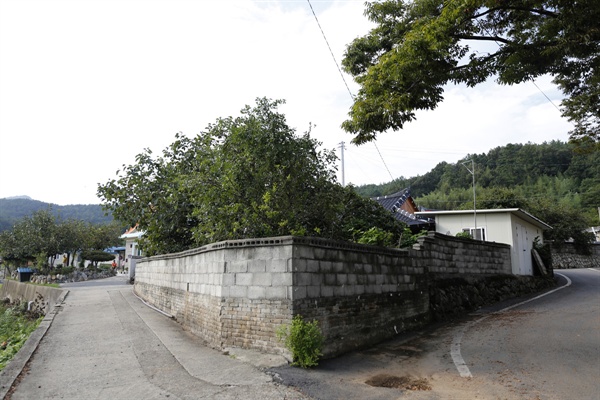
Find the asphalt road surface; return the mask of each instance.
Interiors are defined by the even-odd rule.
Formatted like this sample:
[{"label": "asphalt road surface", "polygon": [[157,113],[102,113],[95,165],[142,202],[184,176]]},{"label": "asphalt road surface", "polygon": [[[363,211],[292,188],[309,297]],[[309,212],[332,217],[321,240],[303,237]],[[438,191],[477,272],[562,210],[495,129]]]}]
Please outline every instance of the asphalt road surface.
[{"label": "asphalt road surface", "polygon": [[354,352],[332,360],[324,360],[317,369],[309,370],[287,367],[276,368],[272,370],[283,383],[297,387],[302,392],[316,399],[495,399],[600,399],[600,270],[596,269],[558,270],[559,286],[541,296],[533,296],[503,309],[491,308],[481,310],[462,321],[433,328],[411,335],[404,335],[367,350]]}]

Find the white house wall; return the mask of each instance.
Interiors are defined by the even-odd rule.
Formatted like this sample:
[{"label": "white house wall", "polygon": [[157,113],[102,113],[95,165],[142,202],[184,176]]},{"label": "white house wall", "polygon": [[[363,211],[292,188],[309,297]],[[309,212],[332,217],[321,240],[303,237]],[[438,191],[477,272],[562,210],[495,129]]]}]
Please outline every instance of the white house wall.
[{"label": "white house wall", "polygon": [[[486,237],[486,241],[499,243],[503,243],[511,245],[511,261],[513,274],[520,275],[533,275],[533,267],[531,257],[531,251],[535,238],[538,237],[543,241],[543,230],[537,226],[520,218],[514,214],[493,212],[495,213],[477,213],[477,227],[485,229]],[[473,214],[464,213],[466,214],[440,214],[436,215],[436,231],[447,235],[454,236],[465,229],[474,227],[474,221]],[[517,225],[523,227],[522,235],[524,235],[524,239],[522,243],[518,243]]]},{"label": "white house wall", "polygon": [[[496,213],[492,214],[477,214],[477,228],[485,228],[486,241],[509,244],[512,244],[511,227],[509,219],[507,219],[506,214],[501,214]],[[446,215],[436,215],[436,230],[437,232],[453,236],[467,228],[474,228],[474,219],[472,214],[450,214]]]},{"label": "white house wall", "polygon": [[[516,216],[511,214],[510,223],[511,221],[511,259],[513,271],[513,274],[520,275],[533,275],[533,264],[531,256],[531,251],[536,238],[543,242],[543,230],[536,226]],[[519,242],[518,232],[523,236],[523,241]],[[523,252],[523,256],[519,254]]]}]

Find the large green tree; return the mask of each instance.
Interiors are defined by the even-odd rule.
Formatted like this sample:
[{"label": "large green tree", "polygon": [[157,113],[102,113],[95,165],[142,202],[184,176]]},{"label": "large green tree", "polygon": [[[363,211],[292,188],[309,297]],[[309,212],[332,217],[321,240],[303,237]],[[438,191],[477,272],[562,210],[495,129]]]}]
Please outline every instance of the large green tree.
[{"label": "large green tree", "polygon": [[[367,3],[365,15],[377,25],[365,36],[355,39],[347,48],[343,62],[344,69],[360,84],[360,90],[349,113],[350,118],[341,125],[345,130],[355,135],[353,141],[358,144],[373,140],[378,133],[391,129],[398,130],[407,122],[414,120],[416,110],[434,109],[443,99],[443,86],[449,83],[462,83],[472,87],[494,76],[500,84],[516,84],[549,73],[566,96],[562,104],[562,114],[576,125],[570,139],[588,147],[598,149],[600,137],[600,2],[596,0],[517,0],[513,1],[493,0],[429,0],[391,1]],[[472,45],[477,42],[490,42],[485,51]]]},{"label": "large green tree", "polygon": [[86,250],[99,250],[121,243],[120,237],[121,229],[116,223],[96,225],[78,220],[71,220],[62,221],[57,219],[50,209],[37,211],[16,221],[11,229],[0,232],[0,257],[10,263],[18,265],[27,261],[36,260],[39,267],[46,267],[48,263],[52,264],[57,255],[65,253],[70,257],[76,252]]},{"label": "large green tree", "polygon": [[238,117],[220,118],[193,139],[177,134],[175,142],[162,152],[162,156],[156,157],[148,149],[138,156],[134,165],[125,166],[116,178],[98,187],[98,194],[107,209],[111,210],[115,218],[131,225],[137,224],[146,233],[141,244],[148,255],[183,250],[222,240],[287,235],[307,235],[341,239],[351,239],[354,225],[363,229],[377,226],[388,231],[401,232],[401,228],[391,215],[369,200],[365,203],[351,188],[343,188],[335,182],[335,154],[331,151],[317,149],[321,145],[310,136],[310,131],[300,136],[287,124],[285,116],[276,110],[282,102],[259,98],[254,107],[246,106]]}]

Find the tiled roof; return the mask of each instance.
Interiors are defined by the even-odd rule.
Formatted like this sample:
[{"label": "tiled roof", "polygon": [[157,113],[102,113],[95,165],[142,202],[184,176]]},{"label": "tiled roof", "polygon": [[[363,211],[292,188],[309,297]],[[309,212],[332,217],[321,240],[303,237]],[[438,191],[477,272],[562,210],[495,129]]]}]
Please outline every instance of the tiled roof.
[{"label": "tiled roof", "polygon": [[433,222],[428,219],[421,218],[401,208],[406,202],[410,202],[410,208],[416,210],[416,206],[411,197],[410,188],[406,188],[391,195],[377,197],[373,199],[383,206],[387,210],[393,213],[396,218],[410,226],[429,225]]},{"label": "tiled roof", "polygon": [[378,202],[386,209],[392,212],[396,212],[406,201],[410,196],[410,191],[408,187],[396,193],[390,195],[373,198]]}]

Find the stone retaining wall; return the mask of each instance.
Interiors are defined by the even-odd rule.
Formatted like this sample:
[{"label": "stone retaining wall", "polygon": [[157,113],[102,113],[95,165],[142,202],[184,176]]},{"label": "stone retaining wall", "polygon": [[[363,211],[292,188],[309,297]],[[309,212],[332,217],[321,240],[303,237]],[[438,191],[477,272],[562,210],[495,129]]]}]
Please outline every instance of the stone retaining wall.
[{"label": "stone retaining wall", "polygon": [[580,254],[575,248],[572,243],[565,243],[560,250],[552,249],[552,264],[554,269],[586,268],[600,268],[600,243],[595,243],[591,245],[591,254],[587,255]]},{"label": "stone retaining wall", "polygon": [[501,275],[483,276],[465,275],[465,276],[443,279],[433,279],[429,287],[430,301],[430,311],[432,319],[436,321],[445,321],[460,317],[471,311],[477,310],[483,306],[493,304],[505,300],[536,292],[557,285],[552,277]]},{"label": "stone retaining wall", "polygon": [[277,328],[299,314],[308,319],[317,319],[325,337],[324,355],[331,356],[374,343],[427,323],[431,317],[429,306],[429,279],[431,275],[457,276],[462,274],[483,275],[510,274],[510,246],[456,238],[432,232],[409,250],[382,248],[316,238],[286,237],[221,242],[185,252],[138,260],[134,287],[137,294],[156,307],[174,316],[183,326],[215,347],[237,346],[278,353],[288,353],[276,337]]},{"label": "stone retaining wall", "polygon": [[68,292],[68,290],[50,287],[51,286],[42,286],[18,282],[14,280],[5,280],[0,291],[0,299],[8,298],[11,302],[20,301],[37,301],[38,295],[42,295],[45,310],[45,314],[47,314],[52,310],[54,306],[62,301]]}]

